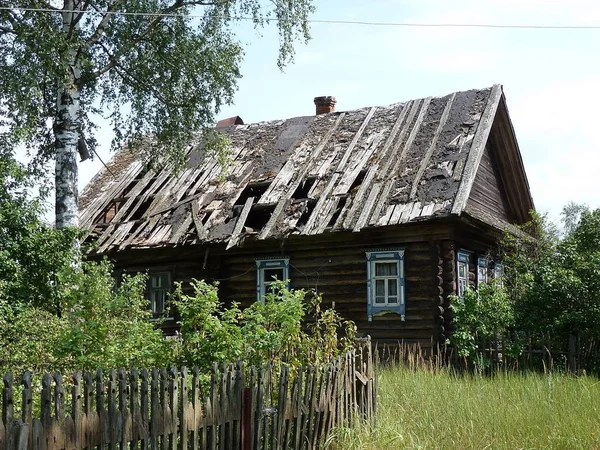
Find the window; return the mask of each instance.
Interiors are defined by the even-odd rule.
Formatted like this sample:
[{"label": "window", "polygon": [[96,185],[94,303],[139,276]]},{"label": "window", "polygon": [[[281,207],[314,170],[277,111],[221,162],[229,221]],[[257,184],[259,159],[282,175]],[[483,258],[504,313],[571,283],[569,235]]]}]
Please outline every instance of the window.
[{"label": "window", "polygon": [[462,250],[458,252],[457,259],[457,280],[458,296],[462,297],[467,289],[469,288],[469,265],[471,254],[472,253]]},{"label": "window", "polygon": [[503,287],[504,267],[503,263],[497,262],[496,262],[494,266],[494,278],[498,287]]},{"label": "window", "polygon": [[274,258],[270,259],[256,259],[257,271],[257,301],[264,301],[265,294],[269,292],[270,286],[274,283],[275,279],[281,281],[285,281],[289,279],[289,258]]},{"label": "window", "polygon": [[376,315],[388,312],[394,312],[400,315],[403,321],[405,317],[405,299],[404,286],[405,282],[404,271],[404,249],[389,249],[391,250],[373,251],[367,251],[367,280],[368,302],[367,312],[369,322]]},{"label": "window", "polygon": [[477,283],[478,286],[482,284],[487,284],[489,280],[488,281],[488,276],[489,260],[485,257],[479,257],[478,260]]},{"label": "window", "polygon": [[149,274],[148,291],[151,309],[154,314],[161,314],[165,312],[167,296],[171,289],[171,274],[168,272],[157,272]]}]

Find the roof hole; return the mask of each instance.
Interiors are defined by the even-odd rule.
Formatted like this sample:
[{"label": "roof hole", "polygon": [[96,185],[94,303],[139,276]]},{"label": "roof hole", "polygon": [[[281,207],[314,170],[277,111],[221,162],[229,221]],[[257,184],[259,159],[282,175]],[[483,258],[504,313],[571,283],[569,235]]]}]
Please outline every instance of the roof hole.
[{"label": "roof hole", "polygon": [[306,207],[304,211],[298,220],[296,224],[296,227],[302,226],[306,224],[308,221],[310,216],[314,210],[317,202],[317,200],[309,199],[306,203]]},{"label": "roof hole", "polygon": [[109,223],[119,211],[122,203],[119,201],[113,201],[95,218],[94,223]]},{"label": "roof hole", "polygon": [[273,212],[275,208],[275,205],[254,205],[251,209],[247,217],[244,225],[257,231],[263,228],[267,223],[271,217]]},{"label": "roof hole", "polygon": [[335,211],[330,220],[327,226],[329,228],[334,227],[343,210],[345,206],[347,201],[347,197],[342,197],[338,202],[338,204]]},{"label": "roof hole", "polygon": [[349,191],[353,191],[353,190],[361,185],[366,175],[367,171],[366,169],[362,169],[358,174],[350,188]]},{"label": "roof hole", "polygon": [[300,183],[295,191],[292,196],[293,199],[304,199],[308,198],[308,194],[314,185],[316,181],[316,177],[309,177]]},{"label": "roof hole", "polygon": [[152,203],[154,198],[150,197],[141,203],[135,211],[130,218],[130,220],[138,220],[142,218]]},{"label": "roof hole", "polygon": [[266,192],[271,183],[269,182],[264,182],[262,183],[249,183],[244,189],[234,204],[234,206],[241,205],[243,206],[248,198],[253,197],[257,200]]}]

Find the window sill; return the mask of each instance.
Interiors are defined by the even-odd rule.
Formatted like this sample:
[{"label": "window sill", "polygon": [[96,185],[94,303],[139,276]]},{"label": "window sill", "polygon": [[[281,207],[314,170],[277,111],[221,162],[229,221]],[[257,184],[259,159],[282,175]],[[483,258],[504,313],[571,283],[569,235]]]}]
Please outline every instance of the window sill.
[{"label": "window sill", "polygon": [[401,322],[405,322],[405,314],[398,308],[380,307],[382,308],[373,308],[372,315],[368,319],[369,322],[375,319],[375,320],[384,318],[387,319],[392,319],[393,317],[384,317],[390,315],[399,316]]}]

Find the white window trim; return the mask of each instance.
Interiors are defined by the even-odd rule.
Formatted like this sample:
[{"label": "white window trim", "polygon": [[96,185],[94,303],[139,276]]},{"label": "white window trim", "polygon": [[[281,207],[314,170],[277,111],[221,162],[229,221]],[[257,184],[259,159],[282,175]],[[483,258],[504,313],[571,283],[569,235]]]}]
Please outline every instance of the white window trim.
[{"label": "white window trim", "polygon": [[[472,252],[467,251],[462,249],[457,252],[456,269],[457,295],[462,298],[464,294],[469,287],[469,267],[471,259]],[[465,268],[465,277],[460,276],[461,268],[464,264]]]},{"label": "white window trim", "polygon": [[[394,312],[400,315],[403,322],[405,319],[405,274],[404,255],[405,249],[378,249],[374,250],[366,251],[367,263],[367,285],[368,299],[367,309],[368,321],[372,321],[374,315],[387,312]],[[375,277],[375,267],[377,263],[396,263],[398,268],[397,282],[398,302],[394,303],[387,302],[388,292],[386,288],[386,303],[375,303],[375,293],[376,284],[374,280],[383,278],[388,279],[392,277]]]},{"label": "white window trim", "polygon": [[267,292],[267,286],[272,283],[273,280],[265,280],[265,270],[267,269],[282,268],[283,270],[283,281],[287,283],[289,279],[289,258],[272,257],[274,258],[256,258],[257,272],[257,277],[256,275],[257,282],[256,286],[257,298],[258,301],[264,302],[265,296]]}]

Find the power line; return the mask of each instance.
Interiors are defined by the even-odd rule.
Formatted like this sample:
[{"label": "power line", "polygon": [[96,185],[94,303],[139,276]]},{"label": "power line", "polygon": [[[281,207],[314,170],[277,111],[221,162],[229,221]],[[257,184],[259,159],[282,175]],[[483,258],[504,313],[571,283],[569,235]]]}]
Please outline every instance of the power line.
[{"label": "power line", "polygon": [[[362,21],[346,20],[308,19],[307,22],[317,24],[329,24],[371,26],[388,27],[437,28],[477,28],[500,29],[522,29],[545,30],[596,30],[600,29],[600,25],[568,25],[502,24],[476,23],[429,23],[407,22],[384,22]],[[81,14],[135,16],[158,17],[177,17],[202,18],[203,15],[192,14],[186,15],[175,13],[143,12],[111,11],[79,10],[67,10],[47,8],[37,8],[9,7],[1,6],[0,10],[16,10],[24,12],[33,12],[60,13],[64,12]],[[251,17],[240,16],[232,18],[235,20],[255,20]],[[276,22],[280,19],[274,18],[263,18],[265,22]]]}]

